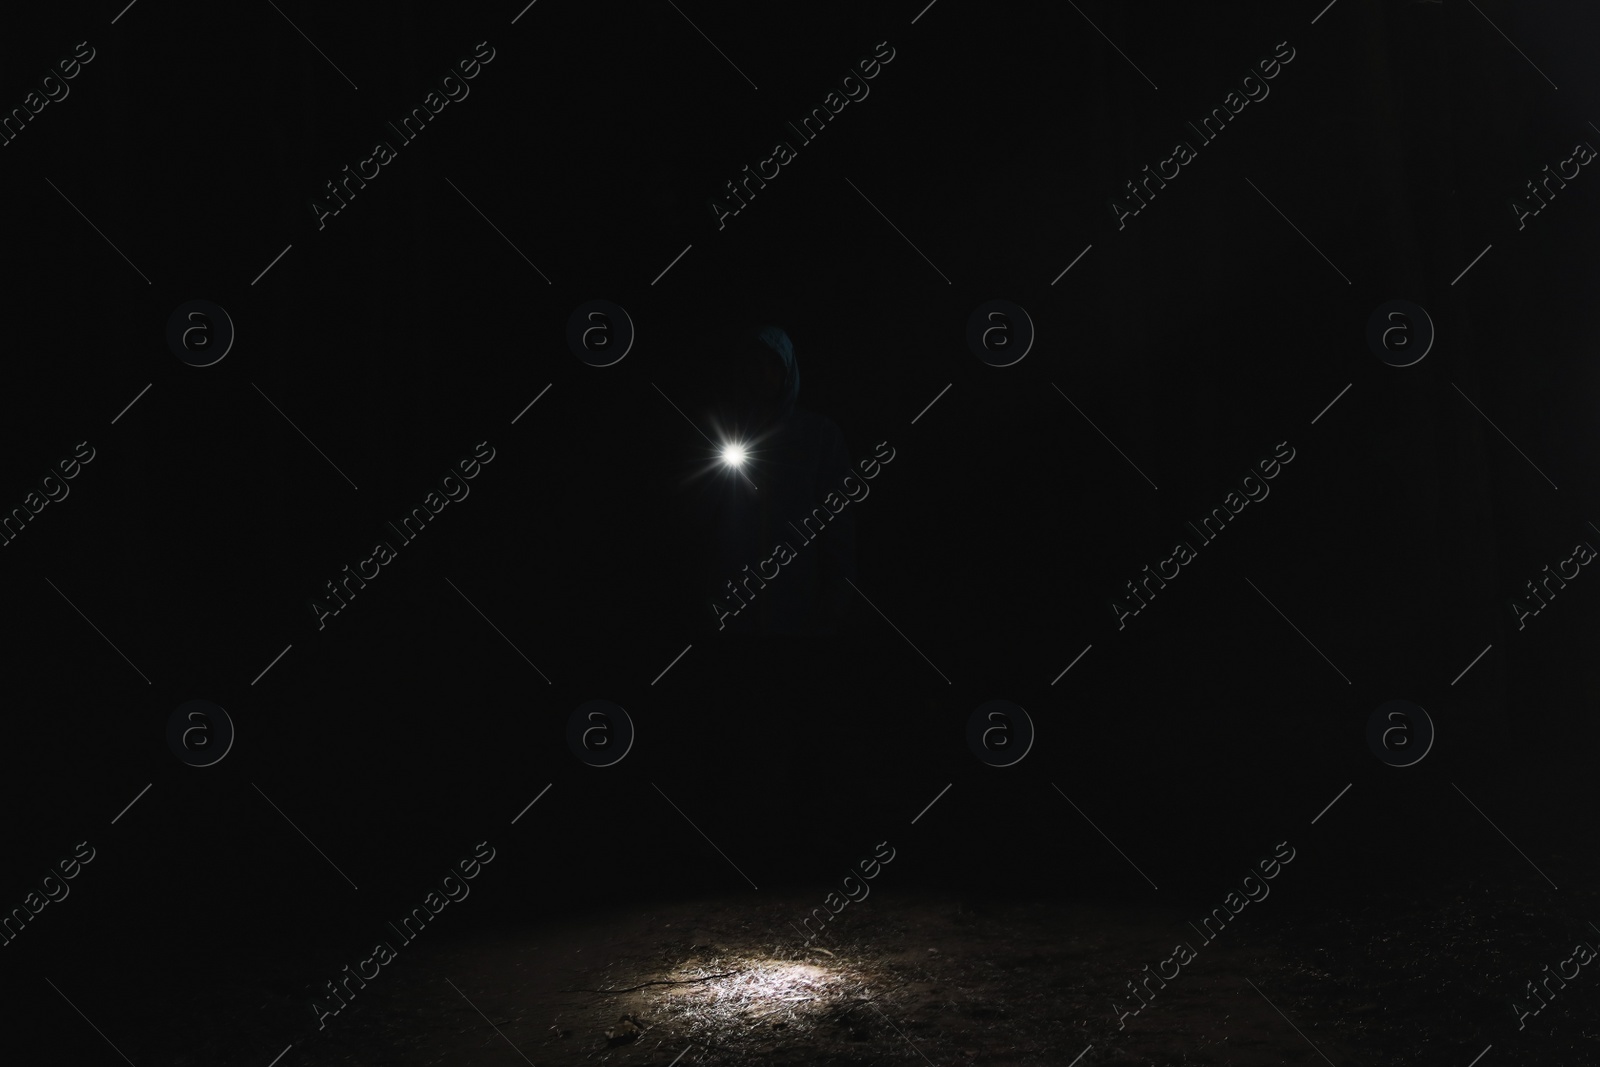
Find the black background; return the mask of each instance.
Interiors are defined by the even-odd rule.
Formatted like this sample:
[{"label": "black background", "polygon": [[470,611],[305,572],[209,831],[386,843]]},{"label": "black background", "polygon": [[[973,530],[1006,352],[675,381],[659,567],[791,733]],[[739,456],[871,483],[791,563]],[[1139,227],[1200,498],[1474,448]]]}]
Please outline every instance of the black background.
[{"label": "black background", "polygon": [[[1337,894],[1521,861],[1465,795],[1558,883],[1590,861],[1597,621],[1588,570],[1520,632],[1506,601],[1597,530],[1589,167],[1519,231],[1507,200],[1595,132],[1592,15],[1578,4],[1357,3],[1204,6],[933,5],[784,4],[708,8],[609,3],[465,4],[300,9],[144,1],[54,10],[0,39],[0,106],[87,38],[98,55],[0,156],[10,270],[0,446],[0,507],[11,508],[79,440],[97,457],[0,555],[7,608],[4,908],[82,839],[99,851],[72,891],[3,951],[16,1037],[82,1025],[35,974],[70,974],[103,1028],[166,1012],[212,968],[298,954],[309,979],[486,838],[501,857],[455,922],[493,926],[625,901],[826,883],[887,838],[906,890],[1143,899],[1155,884],[1208,902],[1276,840],[1304,841],[1316,891]],[[838,638],[777,641],[720,634],[687,578],[701,545],[694,481],[708,454],[697,424],[720,388],[717,331],[769,320],[792,328],[802,371],[801,404],[836,421],[859,459],[885,440],[897,451],[856,511],[862,593]],[[320,631],[306,602],[483,439],[497,452],[461,500]],[[897,52],[856,102],[720,231],[706,203],[881,40]],[[1282,440],[1296,455],[1256,503],[1120,632],[1107,603]],[[482,39],[497,52],[478,78],[320,231],[308,202]],[[1121,231],[1105,202],[1285,39],[1296,58]],[[992,697],[1018,701],[1039,729],[1028,760],[997,771],[963,747],[967,715]],[[628,760],[597,771],[566,749],[566,716],[594,697],[624,705],[639,731]],[[1367,715],[1394,697],[1426,707],[1439,735],[1425,763],[1395,770],[1365,748]],[[967,315],[996,296],[1027,308],[1039,337],[1021,364],[994,369],[965,347]],[[226,707],[239,735],[225,762],[195,770],[166,749],[167,716],[196,697]],[[593,297],[626,307],[639,334],[626,360],[594,369],[566,347],[567,315]],[[166,348],[167,316],[196,297],[226,307],[239,333],[226,360],[198,370]],[[1371,310],[1399,297],[1426,307],[1438,338],[1421,364],[1387,367],[1364,341]]]}]

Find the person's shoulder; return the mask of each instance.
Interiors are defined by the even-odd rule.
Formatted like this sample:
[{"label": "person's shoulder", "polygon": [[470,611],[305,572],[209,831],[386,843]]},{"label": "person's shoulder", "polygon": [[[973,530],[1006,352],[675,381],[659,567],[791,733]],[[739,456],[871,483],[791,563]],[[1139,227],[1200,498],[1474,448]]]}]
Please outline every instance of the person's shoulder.
[{"label": "person's shoulder", "polygon": [[788,421],[793,430],[798,434],[815,439],[843,439],[843,432],[834,421],[819,412],[797,407],[792,412]]}]

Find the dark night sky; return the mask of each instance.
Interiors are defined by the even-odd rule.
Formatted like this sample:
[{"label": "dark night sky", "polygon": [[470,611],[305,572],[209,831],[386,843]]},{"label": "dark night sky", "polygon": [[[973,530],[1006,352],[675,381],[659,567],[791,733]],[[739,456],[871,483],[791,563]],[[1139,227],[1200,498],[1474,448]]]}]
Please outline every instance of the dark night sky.
[{"label": "dark night sky", "polygon": [[[96,457],[0,557],[10,618],[3,906],[84,838],[104,857],[1,965],[22,969],[95,944],[97,969],[159,977],[164,959],[286,951],[381,917],[485,838],[505,857],[466,923],[493,926],[562,908],[745,888],[822,885],[885,838],[901,849],[907,888],[1136,899],[1148,888],[1061,794],[1177,891],[1200,899],[1354,782],[1342,823],[1311,854],[1323,892],[1481,862],[1485,829],[1451,783],[1508,823],[1529,853],[1564,847],[1593,814],[1595,592],[1587,570],[1520,633],[1506,601],[1597,531],[1591,243],[1600,210],[1587,166],[1521,232],[1507,202],[1581,140],[1600,145],[1583,7],[1339,2],[1311,26],[1319,4],[1064,7],[919,4],[577,5],[424,5],[297,10],[146,1],[51,12],[0,40],[0,106],[87,38],[97,55],[0,155],[12,264],[0,444],[0,506],[9,508],[83,439]],[[775,320],[794,332],[805,406],[840,426],[854,459],[887,440],[897,452],[855,514],[860,597],[838,635],[799,639],[720,634],[692,579],[705,560],[702,421],[726,390],[725,333]],[[320,231],[308,204],[441,74],[487,39],[496,54],[456,101]],[[483,440],[496,456],[428,531],[320,630],[307,602]],[[720,231],[706,203],[881,40],[896,52],[855,102]],[[1296,456],[1228,530],[1120,632],[1108,602],[1282,441]],[[1283,40],[1295,58],[1121,231],[1107,202]],[[1039,734],[1027,761],[1002,771],[978,762],[962,740],[971,710],[995,697],[1026,707]],[[1426,707],[1439,733],[1428,762],[1397,771],[1365,748],[1368,714],[1395,697]],[[196,770],[174,759],[163,732],[174,707],[195,698],[224,706],[239,732],[226,762]],[[596,697],[625,706],[639,733],[627,761],[597,771],[566,748],[567,715]],[[964,343],[970,311],[995,297],[1026,307],[1038,336],[1022,363],[988,367]],[[225,361],[194,369],[166,347],[167,316],[191,298],[223,305],[238,333]],[[566,347],[567,316],[590,298],[621,304],[638,332],[626,360],[591,368]],[[1364,340],[1372,309],[1398,298],[1426,307],[1438,335],[1423,363],[1387,367]]]}]

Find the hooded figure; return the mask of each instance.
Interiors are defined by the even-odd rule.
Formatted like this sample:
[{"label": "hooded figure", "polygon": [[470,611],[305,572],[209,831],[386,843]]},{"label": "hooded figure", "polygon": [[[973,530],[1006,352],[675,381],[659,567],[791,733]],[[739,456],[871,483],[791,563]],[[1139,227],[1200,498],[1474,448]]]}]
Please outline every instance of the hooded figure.
[{"label": "hooded figure", "polygon": [[[831,634],[856,594],[845,579],[855,579],[855,509],[841,482],[851,473],[851,461],[842,431],[828,418],[798,407],[799,371],[792,339],[782,328],[767,326],[741,334],[731,353],[731,404],[718,421],[723,434],[745,446],[746,457],[737,469],[728,469],[713,512],[713,570],[707,600],[721,630],[791,636]],[[857,499],[865,499],[865,483],[855,478]]]}]

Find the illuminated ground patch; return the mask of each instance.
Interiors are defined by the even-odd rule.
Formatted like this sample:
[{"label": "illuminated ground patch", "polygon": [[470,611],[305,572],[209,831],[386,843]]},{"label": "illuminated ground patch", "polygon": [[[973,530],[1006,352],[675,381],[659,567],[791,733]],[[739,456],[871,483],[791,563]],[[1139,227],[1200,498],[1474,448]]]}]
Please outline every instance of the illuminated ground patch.
[{"label": "illuminated ground patch", "polygon": [[761,957],[721,958],[708,961],[693,974],[675,974],[666,979],[680,984],[652,986],[640,991],[644,996],[647,1011],[658,1023],[711,1048],[739,1043],[735,1035],[742,1033],[765,1040],[775,1031],[787,1031],[786,1038],[799,1039],[823,1025],[841,1021],[853,1009],[869,1004],[880,993],[872,984],[881,977],[875,969],[842,961],[818,964]]}]

